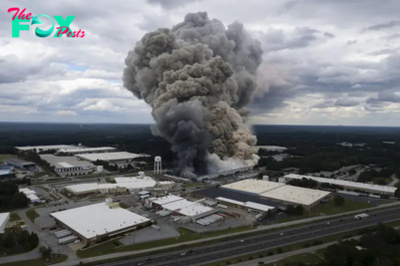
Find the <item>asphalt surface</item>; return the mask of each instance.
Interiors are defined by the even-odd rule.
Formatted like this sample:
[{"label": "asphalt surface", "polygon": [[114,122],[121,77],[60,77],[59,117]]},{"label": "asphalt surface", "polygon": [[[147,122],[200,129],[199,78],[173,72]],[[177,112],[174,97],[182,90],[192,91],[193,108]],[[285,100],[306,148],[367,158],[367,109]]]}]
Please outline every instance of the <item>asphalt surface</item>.
[{"label": "asphalt surface", "polygon": [[260,251],[272,249],[280,246],[284,246],[340,233],[373,225],[380,223],[400,220],[400,205],[396,207],[384,210],[371,211],[368,218],[363,220],[355,220],[353,215],[347,215],[342,217],[291,228],[276,231],[253,236],[226,241],[194,248],[189,253],[190,247],[183,250],[159,254],[148,257],[131,259],[119,262],[100,264],[104,266],[136,266],[140,265],[169,266],[180,266],[201,265],[212,261],[219,260],[236,256],[254,253]]}]

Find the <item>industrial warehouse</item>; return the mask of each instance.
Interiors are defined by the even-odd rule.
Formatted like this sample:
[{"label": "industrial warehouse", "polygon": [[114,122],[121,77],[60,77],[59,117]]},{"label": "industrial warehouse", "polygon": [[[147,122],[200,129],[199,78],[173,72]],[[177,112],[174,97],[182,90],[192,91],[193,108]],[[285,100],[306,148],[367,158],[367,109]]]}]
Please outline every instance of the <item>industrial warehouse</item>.
[{"label": "industrial warehouse", "polygon": [[83,161],[77,159],[77,158],[70,156],[57,156],[50,154],[44,154],[39,156],[42,160],[47,161],[50,165],[54,167],[55,172],[62,177],[86,175],[96,170],[93,164]]},{"label": "industrial warehouse", "polygon": [[169,216],[167,215],[176,216],[172,219],[176,222],[186,223],[191,221],[195,222],[199,219],[205,218],[210,216],[218,212],[218,210],[204,205],[199,202],[192,202],[180,197],[173,195],[169,195],[161,198],[151,198],[146,200],[148,206],[155,208],[160,216]]},{"label": "industrial warehouse", "polygon": [[4,231],[8,222],[10,218],[10,213],[0,213],[0,235],[5,233],[4,232]]},{"label": "industrial warehouse", "polygon": [[77,154],[76,157],[89,162],[104,161],[112,165],[116,165],[120,168],[126,168],[129,164],[133,164],[133,159],[139,158],[141,157],[145,157],[146,155],[130,153],[131,152],[109,152],[105,153],[97,153],[81,154]]},{"label": "industrial warehouse", "polygon": [[245,193],[256,195],[274,201],[283,203],[285,205],[301,205],[308,210],[320,202],[319,201],[323,200],[329,197],[331,193],[329,192],[318,190],[308,189],[286,185],[282,183],[272,182],[263,180],[247,179],[238,182],[223,186],[220,188],[223,189],[232,190]]},{"label": "industrial warehouse", "polygon": [[110,237],[125,233],[132,230],[137,230],[151,225],[151,220],[119,207],[118,203],[113,202],[109,199],[106,199],[106,202],[58,212],[49,214],[56,219],[56,224],[61,227],[67,229],[66,233],[64,233],[63,237],[70,237],[67,239],[72,239],[71,235],[78,237],[85,243],[94,243],[100,241],[106,237]]},{"label": "industrial warehouse", "polygon": [[137,192],[142,189],[151,188],[157,186],[163,187],[174,183],[169,181],[167,185],[165,182],[159,182],[162,184],[158,184],[152,177],[145,176],[144,172],[139,172],[139,175],[136,177],[115,177],[114,179],[116,183],[86,183],[67,186],[65,188],[66,191],[74,195],[85,195],[99,192],[103,194],[121,192],[125,192],[128,190],[131,192]]},{"label": "industrial warehouse", "polygon": [[36,164],[32,162],[30,162],[16,158],[8,158],[3,161],[3,163],[9,166],[17,168],[21,170],[33,170],[36,168]]},{"label": "industrial warehouse", "polygon": [[33,146],[24,146],[16,147],[17,150],[22,151],[33,151],[38,153],[39,152],[43,152],[53,150],[57,151],[57,150],[61,149],[76,148],[76,146],[72,145],[67,145],[61,144],[59,145],[51,145]]},{"label": "industrial warehouse", "polygon": [[366,193],[372,193],[380,195],[386,195],[393,196],[397,188],[396,187],[384,186],[379,185],[356,182],[344,180],[325,178],[310,176],[301,175],[295,174],[288,174],[283,177],[287,180],[300,180],[304,178],[313,180],[319,183],[325,183],[339,186],[347,190],[355,190],[362,191]]},{"label": "industrial warehouse", "polygon": [[79,147],[75,147],[58,149],[58,153],[67,154],[69,155],[84,154],[99,153],[112,152],[116,150],[116,148],[112,147],[87,147],[77,146]]},{"label": "industrial warehouse", "polygon": [[19,193],[20,192],[26,195],[26,196],[30,201],[32,203],[38,203],[40,201],[39,197],[38,197],[36,192],[27,188],[21,188],[23,189],[19,189]]},{"label": "industrial warehouse", "polygon": [[[222,196],[215,197],[217,200],[236,205],[236,207],[241,208],[248,206],[253,206],[253,208],[247,208],[260,211],[271,210],[278,204],[280,208],[284,209],[286,205],[301,205],[306,209],[310,209],[321,201],[330,197],[332,193],[325,191],[317,190],[298,187],[287,185],[283,183],[272,182],[263,180],[249,179],[248,179],[226,185],[220,187],[220,190],[225,190],[234,191],[263,199],[268,200],[269,204],[265,204],[265,207],[261,208],[261,207],[252,203],[253,201],[249,200],[249,203],[238,198],[234,199]],[[271,204],[272,202],[276,202],[275,204]]]},{"label": "industrial warehouse", "polygon": [[0,179],[9,178],[15,177],[14,176],[12,169],[12,166],[11,166],[4,164],[0,163]]}]

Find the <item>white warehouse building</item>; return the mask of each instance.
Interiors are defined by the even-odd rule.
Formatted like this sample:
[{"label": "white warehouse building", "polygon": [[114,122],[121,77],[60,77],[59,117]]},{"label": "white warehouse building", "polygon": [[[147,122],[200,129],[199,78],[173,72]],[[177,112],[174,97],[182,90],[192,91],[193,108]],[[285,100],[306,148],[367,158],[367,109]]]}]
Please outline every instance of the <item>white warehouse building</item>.
[{"label": "white warehouse building", "polygon": [[44,154],[40,155],[41,159],[46,161],[55,168],[55,172],[62,177],[86,175],[94,171],[96,166],[91,163],[85,161],[79,160],[72,156],[57,156],[50,154]]},{"label": "white warehouse building", "polygon": [[131,153],[129,152],[108,152],[106,153],[101,153],[81,154],[77,154],[76,157],[89,162],[104,161],[110,164],[111,165],[115,165],[119,167],[120,168],[124,168],[128,167],[128,165],[134,166],[133,158],[134,159],[142,157],[146,157],[147,155]]},{"label": "white warehouse building", "polygon": [[75,147],[71,148],[67,148],[59,149],[58,152],[61,153],[71,155],[82,154],[101,153],[112,152],[116,150],[116,148],[112,147]]},{"label": "white warehouse building", "polygon": [[185,217],[189,217],[192,222],[193,222],[204,217],[209,216],[218,212],[218,210],[202,204],[198,202],[192,202],[180,197],[172,195],[170,195],[160,198],[152,198],[148,201],[152,202],[157,209],[161,209],[165,212],[167,212],[172,215],[180,216]]},{"label": "white warehouse building", "polygon": [[40,202],[40,201],[39,197],[38,197],[36,192],[30,189],[26,188],[21,188],[23,189],[19,189],[19,192],[25,194],[28,199],[32,202],[30,203],[36,203]]},{"label": "white warehouse building", "polygon": [[8,222],[10,218],[10,213],[0,213],[0,235],[3,234],[4,234],[5,229]]},{"label": "white warehouse building", "polygon": [[300,180],[304,178],[313,180],[319,183],[326,183],[340,186],[347,190],[358,190],[363,191],[367,193],[371,193],[387,195],[393,196],[397,188],[395,187],[377,185],[350,181],[337,179],[325,178],[310,176],[294,174],[288,174],[283,177],[287,180],[294,180],[292,179]]}]

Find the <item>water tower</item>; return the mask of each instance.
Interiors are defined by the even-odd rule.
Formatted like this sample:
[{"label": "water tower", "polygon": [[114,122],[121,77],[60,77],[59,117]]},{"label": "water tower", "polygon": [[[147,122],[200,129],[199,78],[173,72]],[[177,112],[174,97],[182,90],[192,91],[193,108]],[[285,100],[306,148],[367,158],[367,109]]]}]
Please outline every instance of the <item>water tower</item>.
[{"label": "water tower", "polygon": [[160,156],[156,156],[154,159],[154,174],[161,174],[162,172],[162,158]]}]

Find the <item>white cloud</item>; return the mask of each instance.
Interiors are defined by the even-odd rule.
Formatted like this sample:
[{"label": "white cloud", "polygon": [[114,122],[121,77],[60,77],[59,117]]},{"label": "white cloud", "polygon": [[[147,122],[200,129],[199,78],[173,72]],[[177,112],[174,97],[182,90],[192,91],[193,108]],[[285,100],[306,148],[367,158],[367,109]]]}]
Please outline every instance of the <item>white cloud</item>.
[{"label": "white cloud", "polygon": [[73,116],[77,115],[77,113],[73,111],[67,110],[60,110],[55,113],[58,115],[65,116],[63,115]]}]

